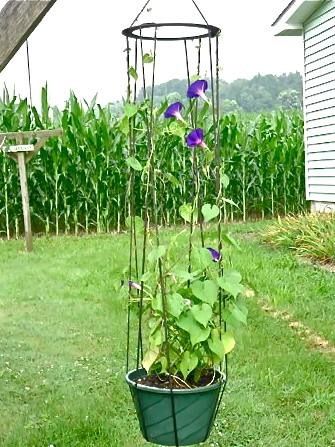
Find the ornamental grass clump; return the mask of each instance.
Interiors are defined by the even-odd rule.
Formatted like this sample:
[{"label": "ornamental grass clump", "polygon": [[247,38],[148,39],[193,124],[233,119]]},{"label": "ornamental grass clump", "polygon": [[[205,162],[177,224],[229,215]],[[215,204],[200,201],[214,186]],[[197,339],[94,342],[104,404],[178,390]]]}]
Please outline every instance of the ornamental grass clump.
[{"label": "ornamental grass clump", "polygon": [[[198,80],[190,85],[187,93],[190,103],[186,106],[179,102],[171,104],[162,112],[167,122],[162,122],[161,117],[153,111],[152,128],[164,128],[163,132],[173,140],[177,134],[189,151],[188,156],[191,169],[186,173],[191,201],[179,206],[179,214],[187,226],[167,242],[161,235],[157,220],[157,204],[165,197],[157,197],[155,160],[160,158],[155,152],[155,137],[150,132],[150,148],[147,163],[142,168],[142,179],[145,183],[145,207],[143,211],[144,220],[133,214],[129,219],[128,225],[130,232],[130,258],[125,283],[128,284],[130,302],[138,305],[139,321],[137,367],[146,370],[138,379],[138,383],[161,388],[187,389],[205,386],[225,380],[226,355],[235,347],[234,331],[239,324],[247,324],[247,311],[243,298],[244,288],[241,275],[230,266],[225,254],[225,243],[237,247],[237,243],[222,227],[221,223],[224,204],[230,201],[224,197],[224,188],[228,180],[223,171],[223,164],[220,155],[218,122],[210,122],[207,117],[208,103],[205,93],[208,86],[206,81]],[[205,202],[204,179],[210,177],[216,186],[216,196],[212,202]],[[129,165],[129,192],[134,188],[137,162],[136,154],[131,153],[132,161]],[[213,224],[217,229],[217,237],[215,245],[207,243],[206,238],[209,226],[213,231]],[[208,144],[205,137],[214,131],[214,138],[209,139],[212,145]],[[130,194],[130,203],[134,206],[134,197]],[[180,148],[176,145],[171,154]],[[142,251],[138,248],[142,239]]]},{"label": "ornamental grass clump", "polygon": [[291,249],[299,255],[324,263],[335,264],[335,215],[331,213],[320,214],[320,212],[315,214],[306,214],[298,216],[291,216],[281,219],[267,227],[262,236],[263,240],[267,243],[273,246]]}]

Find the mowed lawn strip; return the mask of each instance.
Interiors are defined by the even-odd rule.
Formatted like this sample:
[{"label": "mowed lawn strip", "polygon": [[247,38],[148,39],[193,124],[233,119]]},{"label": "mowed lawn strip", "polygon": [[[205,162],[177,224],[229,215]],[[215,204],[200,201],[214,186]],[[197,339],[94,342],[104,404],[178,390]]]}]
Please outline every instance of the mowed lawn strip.
[{"label": "mowed lawn strip", "polygon": [[[120,278],[127,257],[126,236],[97,236],[78,238],[67,237],[35,240],[35,253],[28,256],[22,252],[22,241],[0,243],[0,260],[2,267],[0,278],[0,400],[2,407],[0,422],[0,446],[5,447],[36,447],[54,445],[58,447],[136,447],[148,445],[141,437],[129,392],[124,382],[126,337],[126,306],[117,298],[113,289],[113,280]],[[236,350],[230,357],[230,379],[212,436],[204,446],[269,446],[287,447],[332,446],[335,419],[334,366],[331,359],[311,350],[282,322],[270,318],[257,306],[256,298],[249,301],[250,314],[248,328],[239,333]],[[268,271],[254,275],[249,263],[258,246],[254,241],[242,240],[243,253],[233,255],[236,265],[259,294],[270,294],[265,281]],[[307,267],[297,265],[286,281],[293,281]],[[266,249],[258,248],[258,264],[269,262]],[[325,299],[319,301],[320,309],[327,303]],[[271,255],[281,257],[281,253],[271,251]],[[282,263],[284,268],[287,257],[285,253]]]},{"label": "mowed lawn strip", "polygon": [[231,229],[238,239],[241,247],[241,252],[234,250],[232,254],[232,260],[235,268],[241,272],[246,281],[255,291],[259,298],[264,300],[280,310],[286,310],[296,319],[330,342],[335,346],[335,333],[334,329],[335,313],[335,274],[326,270],[321,267],[315,266],[296,256],[293,252],[283,249],[275,249],[260,242],[260,233],[267,224],[262,222],[252,225],[248,224],[234,225]]}]

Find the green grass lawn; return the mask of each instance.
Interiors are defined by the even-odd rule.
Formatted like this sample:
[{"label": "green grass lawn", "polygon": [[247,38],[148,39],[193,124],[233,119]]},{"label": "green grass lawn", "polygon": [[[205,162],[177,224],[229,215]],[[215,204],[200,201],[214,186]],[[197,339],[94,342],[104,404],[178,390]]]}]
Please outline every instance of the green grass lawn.
[{"label": "green grass lawn", "polygon": [[[127,256],[126,235],[73,238],[67,237],[35,240],[35,252],[29,255],[22,252],[22,241],[0,242],[0,400],[1,406],[0,429],[0,447],[137,447],[150,445],[142,440],[128,389],[125,383],[126,309],[113,290],[113,281],[120,278]],[[282,321],[274,319],[260,308],[258,299],[269,300],[275,307],[287,310],[310,328],[334,343],[335,295],[335,275],[298,262],[292,254],[273,250],[259,244],[254,236],[263,226],[258,224],[236,225],[231,229],[240,236],[242,250],[232,254],[234,264],[257,294],[249,300],[249,327],[238,334],[238,344],[230,359],[230,379],[212,435],[204,446],[241,447],[247,446],[282,447],[333,447],[335,440],[335,357],[313,349]]]}]

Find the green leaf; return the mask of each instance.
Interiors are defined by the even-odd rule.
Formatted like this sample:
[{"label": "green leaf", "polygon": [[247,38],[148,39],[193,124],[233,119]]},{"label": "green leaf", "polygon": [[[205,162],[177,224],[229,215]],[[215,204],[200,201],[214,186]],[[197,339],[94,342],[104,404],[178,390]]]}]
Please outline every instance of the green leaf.
[{"label": "green leaf", "polygon": [[127,116],[124,116],[119,123],[119,129],[123,134],[127,136],[129,133],[129,118],[128,120]]},{"label": "green leaf", "polygon": [[148,372],[156,360],[160,352],[158,347],[156,346],[151,346],[144,356],[142,363],[143,368]]},{"label": "green leaf", "polygon": [[133,169],[137,171],[141,171],[143,168],[139,161],[134,157],[130,157],[126,159],[126,164]]},{"label": "green leaf", "polygon": [[162,297],[160,293],[157,293],[156,295],[152,297],[151,305],[152,309],[153,309],[158,312],[163,313],[163,308]]},{"label": "green leaf", "polygon": [[157,260],[159,259],[165,255],[167,250],[167,247],[165,246],[159,245],[161,246],[156,247],[149,253],[148,257],[148,261],[152,263],[159,261]]},{"label": "green leaf", "polygon": [[137,111],[138,110],[136,105],[131,103],[126,103],[124,106],[124,112],[127,118],[130,118],[136,115]]},{"label": "green leaf", "polygon": [[208,345],[210,350],[218,357],[219,361],[222,361],[224,357],[225,353],[224,345],[223,344],[220,338],[220,333],[218,329],[213,329],[211,332],[211,336],[208,340]]},{"label": "green leaf", "polygon": [[191,281],[193,281],[198,274],[198,272],[190,272],[182,270],[174,270],[173,273],[176,277],[180,279],[184,282]]},{"label": "green leaf", "polygon": [[235,346],[235,340],[233,336],[230,332],[227,332],[222,335],[222,339],[221,340],[224,346],[224,350],[225,354],[227,354],[233,350]]},{"label": "green leaf", "polygon": [[223,188],[227,188],[229,185],[230,181],[229,177],[225,174],[221,173],[221,183],[223,187]]},{"label": "green leaf", "polygon": [[171,123],[169,127],[169,132],[174,135],[179,136],[184,142],[185,136],[185,128],[183,124],[180,120],[176,120]]},{"label": "green leaf", "polygon": [[200,247],[194,247],[192,251],[192,266],[195,270],[199,270],[203,271],[204,270],[211,265],[212,265],[212,257],[208,249],[206,248]]},{"label": "green leaf", "polygon": [[143,63],[152,63],[154,59],[152,55],[148,53],[146,53],[144,54],[142,59]]},{"label": "green leaf", "polygon": [[190,311],[188,312],[182,315],[177,322],[176,321],[177,326],[189,333],[190,335],[191,342],[193,346],[201,342],[206,341],[210,334],[210,328],[203,328],[194,318]]},{"label": "green leaf", "polygon": [[134,67],[130,67],[128,73],[129,71],[129,74],[133,79],[138,80],[138,74],[135,68]]},{"label": "green leaf", "polygon": [[192,352],[186,351],[185,351],[182,356],[182,357],[179,368],[185,380],[186,380],[189,374],[197,367],[198,363],[198,358],[196,354]]},{"label": "green leaf", "polygon": [[211,332],[211,336],[208,340],[208,344],[209,348],[219,359],[221,362],[223,359],[225,354],[227,354],[232,351],[235,346],[235,342],[234,338],[231,333],[226,332],[222,335],[220,340],[220,331],[217,329],[213,329]]},{"label": "green leaf", "polygon": [[183,297],[179,294],[178,293],[174,293],[167,296],[167,309],[170,314],[177,318],[179,318],[179,317],[183,311],[185,306]]},{"label": "green leaf", "polygon": [[184,204],[180,206],[179,211],[180,214],[183,219],[187,222],[191,222],[192,214],[193,211],[192,206],[191,204]]},{"label": "green leaf", "polygon": [[244,307],[240,307],[235,304],[234,304],[230,310],[231,311],[231,315],[238,321],[244,324],[245,325],[247,325],[247,317],[248,313],[247,309],[243,306]]},{"label": "green leaf", "polygon": [[167,358],[163,356],[163,357],[160,358],[159,361],[161,364],[161,373],[167,373],[168,365]]},{"label": "green leaf", "polygon": [[222,233],[221,235],[223,243],[224,242],[225,242],[240,251],[241,249],[239,245],[235,239],[229,234],[231,233]]},{"label": "green leaf", "polygon": [[222,200],[227,203],[238,208],[239,208],[237,204],[232,200],[231,199],[223,198]]},{"label": "green leaf", "polygon": [[203,303],[199,305],[193,305],[191,309],[191,312],[196,321],[197,321],[203,325],[203,326],[207,327],[208,323],[212,316],[212,309],[210,305],[206,303]]},{"label": "green leaf", "polygon": [[210,280],[202,281],[198,280],[193,283],[192,282],[191,289],[193,293],[197,298],[203,302],[210,304],[212,306],[217,301],[218,297],[218,287],[216,283],[214,281]]},{"label": "green leaf", "polygon": [[235,298],[241,293],[244,291],[244,286],[240,283],[242,279],[242,278],[239,272],[233,270],[223,271],[223,276],[217,280],[219,287],[220,287],[226,292],[231,295]]},{"label": "green leaf", "polygon": [[206,223],[220,215],[220,211],[218,207],[219,206],[214,205],[206,204],[204,205],[203,205],[201,210],[204,217],[204,220]]},{"label": "green leaf", "polygon": [[163,342],[164,339],[163,336],[161,324],[159,324],[152,333],[149,337],[149,342],[151,346],[161,346]]},{"label": "green leaf", "polygon": [[174,187],[178,187],[179,186],[179,182],[178,180],[173,174],[169,173],[165,173],[165,175],[167,179]]}]

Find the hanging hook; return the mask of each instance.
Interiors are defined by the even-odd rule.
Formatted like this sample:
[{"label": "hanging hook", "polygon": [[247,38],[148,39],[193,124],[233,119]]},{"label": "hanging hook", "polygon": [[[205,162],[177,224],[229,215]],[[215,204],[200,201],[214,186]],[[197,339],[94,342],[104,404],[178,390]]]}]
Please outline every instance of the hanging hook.
[{"label": "hanging hook", "polygon": [[143,7],[142,8],[133,21],[130,26],[131,28],[139,18],[143,12],[150,2],[152,0],[147,0]]},{"label": "hanging hook", "polygon": [[28,78],[29,88],[30,104],[32,108],[32,95],[31,78],[30,60],[29,49],[28,40],[26,40],[26,48],[27,62]]}]

